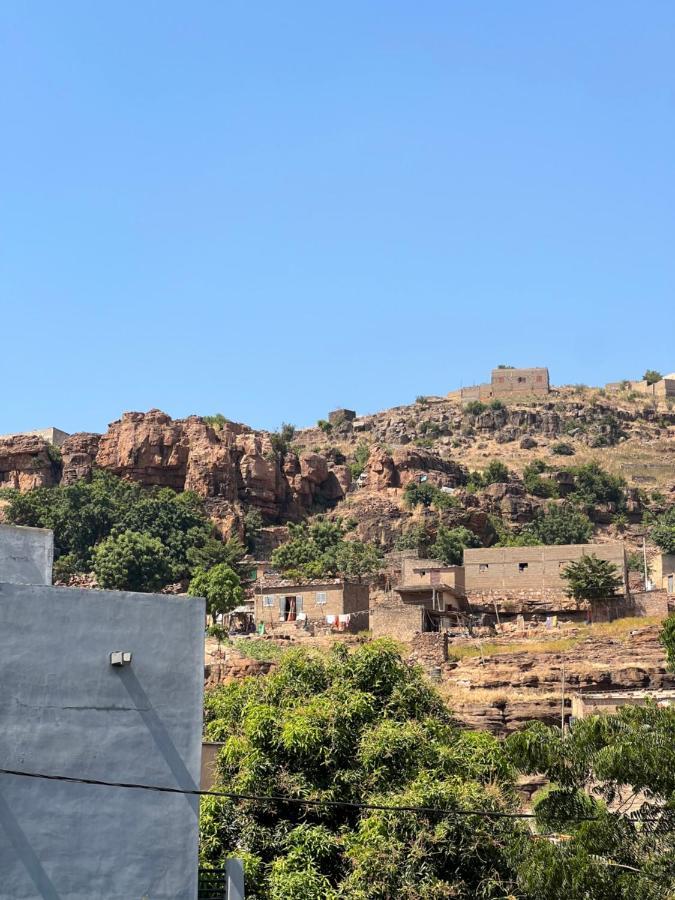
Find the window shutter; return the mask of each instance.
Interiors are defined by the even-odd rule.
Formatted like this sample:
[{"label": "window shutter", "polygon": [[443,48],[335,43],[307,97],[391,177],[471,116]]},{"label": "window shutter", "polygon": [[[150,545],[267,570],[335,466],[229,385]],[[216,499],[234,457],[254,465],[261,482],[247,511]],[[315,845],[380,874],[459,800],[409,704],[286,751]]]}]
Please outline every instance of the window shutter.
[{"label": "window shutter", "polygon": [[301,595],[296,595],[296,613],[302,612],[303,610],[303,596]]},{"label": "window shutter", "polygon": [[283,596],[279,596],[279,611],[280,621],[285,621],[285,606],[286,598]]}]

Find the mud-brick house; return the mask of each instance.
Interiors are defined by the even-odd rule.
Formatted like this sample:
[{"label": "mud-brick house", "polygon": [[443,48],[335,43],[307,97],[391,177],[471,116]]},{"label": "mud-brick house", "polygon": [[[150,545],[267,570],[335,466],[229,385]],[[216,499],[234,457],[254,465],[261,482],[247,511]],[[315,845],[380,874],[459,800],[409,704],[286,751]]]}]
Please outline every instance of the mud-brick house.
[{"label": "mud-brick house", "polygon": [[666,590],[669,595],[675,594],[675,554],[658,554],[652,562],[652,580],[657,590]]},{"label": "mud-brick house", "polygon": [[256,582],[254,607],[256,625],[263,623],[267,632],[286,628],[291,625],[326,626],[345,631],[357,632],[369,629],[369,585],[355,579],[341,578],[331,578],[299,582],[281,578],[268,573]]},{"label": "mud-brick house", "polygon": [[563,574],[567,565],[589,554],[613,563],[622,580],[622,586],[617,598],[604,604],[595,604],[595,617],[619,615],[629,598],[626,558],[623,541],[592,544],[465,549],[464,554],[464,585],[472,612],[494,612],[503,616],[532,613],[567,613],[573,618],[584,618],[586,609],[567,596],[568,585]]},{"label": "mud-brick house", "polygon": [[390,636],[399,640],[410,641],[419,633],[444,631],[461,625],[468,609],[464,588],[463,568],[459,566],[449,566],[438,560],[420,558],[413,551],[390,555],[385,596],[371,606],[371,630],[374,637]]}]

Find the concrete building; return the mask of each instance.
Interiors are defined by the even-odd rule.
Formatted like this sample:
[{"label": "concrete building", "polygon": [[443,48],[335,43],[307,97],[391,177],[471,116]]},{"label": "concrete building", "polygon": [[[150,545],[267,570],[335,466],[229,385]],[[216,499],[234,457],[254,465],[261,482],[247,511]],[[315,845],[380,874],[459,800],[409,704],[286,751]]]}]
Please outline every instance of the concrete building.
[{"label": "concrete building", "polygon": [[652,701],[659,706],[670,706],[675,705],[675,687],[658,690],[637,690],[606,692],[591,692],[575,694],[572,698],[572,717],[582,719],[594,715],[602,715],[615,714],[622,706],[643,706]]},{"label": "concrete building", "polygon": [[[193,790],[199,788],[202,720],[204,600],[194,598],[9,583],[0,559],[0,766],[12,771]],[[195,900],[197,891],[198,796],[40,779],[0,772],[0,898],[57,898],[123,900],[145,897],[155,900]]]},{"label": "concrete building", "polygon": [[553,612],[573,610],[577,604],[566,596],[567,584],[563,577],[563,571],[568,563],[592,554],[615,565],[622,579],[623,596],[628,596],[627,568],[623,541],[598,544],[566,545],[465,549],[464,554],[464,585],[472,610],[490,610],[497,604],[505,611],[517,613],[532,611],[548,611]]},{"label": "concrete building", "polygon": [[45,529],[0,525],[0,581],[8,583],[51,585],[52,580],[53,548],[53,533]]},{"label": "concrete building", "polygon": [[666,590],[668,594],[675,594],[675,555],[669,554],[658,554],[651,562],[652,569],[651,574],[651,579],[656,589]]},{"label": "concrete building", "polygon": [[447,395],[449,399],[459,399],[463,403],[474,401],[486,402],[493,399],[510,400],[515,401],[546,397],[550,392],[549,370],[545,367],[523,368],[499,367],[492,370],[490,383],[464,387]]},{"label": "concrete building", "polygon": [[606,384],[606,390],[613,393],[619,392],[625,390],[631,392],[643,394],[658,401],[665,402],[671,399],[675,400],[675,373],[670,373],[655,383],[649,384],[645,380],[635,381],[626,381]]},{"label": "concrete building", "polygon": [[443,631],[455,627],[462,622],[468,609],[464,587],[464,571],[462,566],[449,566],[438,560],[419,558],[414,550],[389,555],[389,582],[384,599],[372,606],[370,615],[371,629],[374,637],[391,636],[399,640],[412,641],[419,633]]},{"label": "concrete building", "polygon": [[69,434],[57,428],[50,427],[43,429],[39,429],[23,432],[10,434],[0,435],[0,440],[8,438],[23,436],[35,436],[43,438],[50,443],[58,447],[62,446]]},{"label": "concrete building", "polygon": [[255,584],[255,624],[263,623],[267,631],[275,630],[290,623],[339,627],[343,630],[358,632],[369,628],[369,585],[352,579],[331,579],[313,580],[299,583],[266,575]]}]

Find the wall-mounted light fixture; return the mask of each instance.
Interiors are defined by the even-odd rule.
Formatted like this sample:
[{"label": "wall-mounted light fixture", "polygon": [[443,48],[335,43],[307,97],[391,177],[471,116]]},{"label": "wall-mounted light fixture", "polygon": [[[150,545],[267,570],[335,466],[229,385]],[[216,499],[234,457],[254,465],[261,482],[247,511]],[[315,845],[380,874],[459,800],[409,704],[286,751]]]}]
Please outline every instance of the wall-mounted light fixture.
[{"label": "wall-mounted light fixture", "polygon": [[110,665],[120,667],[130,665],[132,661],[132,653],[129,651],[112,651],[110,654]]}]

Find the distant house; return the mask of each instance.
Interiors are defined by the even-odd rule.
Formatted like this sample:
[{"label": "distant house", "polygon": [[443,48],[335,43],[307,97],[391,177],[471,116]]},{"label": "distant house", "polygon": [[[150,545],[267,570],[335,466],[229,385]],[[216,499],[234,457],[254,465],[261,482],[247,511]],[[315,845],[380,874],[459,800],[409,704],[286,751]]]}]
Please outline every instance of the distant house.
[{"label": "distant house", "polygon": [[653,703],[662,707],[675,705],[675,689],[670,688],[655,690],[633,690],[597,692],[585,692],[574,695],[572,699],[572,716],[577,719],[581,719],[594,715],[602,715],[615,714],[622,706],[644,706],[648,703]]},{"label": "distant house", "polygon": [[610,392],[617,392],[624,389],[649,396],[657,400],[664,401],[671,399],[675,399],[675,373],[670,373],[658,381],[650,384],[646,380],[634,381],[625,381],[606,384],[606,390]]},{"label": "distant house", "polygon": [[50,427],[49,428],[33,430],[24,432],[0,435],[0,440],[23,436],[35,436],[40,437],[57,447],[61,447],[65,441],[70,435],[58,428]]},{"label": "distant house", "polygon": [[400,640],[411,641],[417,633],[442,631],[462,623],[467,607],[464,585],[463,570],[462,566],[449,566],[438,560],[419,558],[414,552],[391,555],[390,562],[390,577],[385,599],[371,607],[371,630],[374,637],[391,636]]},{"label": "distant house", "polygon": [[449,399],[459,399],[463,403],[474,401],[486,402],[494,399],[509,400],[521,400],[545,397],[550,393],[550,383],[548,369],[544,367],[524,368],[499,367],[492,370],[490,384],[485,383],[462,388],[447,395]]},{"label": "distant house", "polygon": [[299,582],[276,577],[268,573],[258,580],[255,587],[255,624],[263,623],[266,630],[273,631],[293,623],[334,627],[340,630],[356,632],[369,629],[369,585],[353,579],[341,578],[314,580]]},{"label": "distant house", "polygon": [[623,541],[591,544],[465,549],[464,554],[464,582],[471,609],[487,611],[497,603],[504,609],[511,609],[515,614],[534,610],[555,612],[575,610],[576,604],[566,596],[567,583],[563,576],[564,568],[571,562],[591,554],[614,564],[622,580],[622,594],[628,596],[627,568]]},{"label": "distant house", "polygon": [[666,590],[668,594],[675,594],[675,555],[671,554],[658,554],[652,562],[652,578],[655,588]]}]

